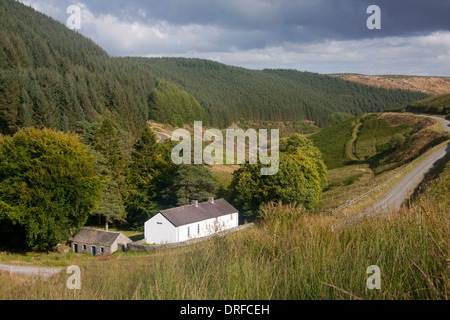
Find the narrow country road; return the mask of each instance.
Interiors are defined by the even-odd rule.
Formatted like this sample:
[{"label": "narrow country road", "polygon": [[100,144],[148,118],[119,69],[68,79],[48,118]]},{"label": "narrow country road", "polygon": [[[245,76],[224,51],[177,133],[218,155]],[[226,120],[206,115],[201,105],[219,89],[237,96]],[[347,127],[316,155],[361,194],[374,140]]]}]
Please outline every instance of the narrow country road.
[{"label": "narrow country road", "polygon": [[[378,212],[390,209],[396,209],[400,208],[404,201],[414,190],[424,178],[426,173],[434,166],[436,162],[443,158],[446,154],[450,153],[450,145],[447,144],[436,151],[414,168],[394,185],[388,193],[374,205],[364,212],[360,213],[356,218],[361,218],[372,215]],[[443,118],[431,116],[423,116],[434,119],[440,122],[444,130],[450,132],[450,121]]]},{"label": "narrow country road", "polygon": [[5,271],[9,273],[16,274],[20,274],[29,276],[38,275],[47,278],[52,276],[62,271],[64,269],[62,268],[50,268],[40,267],[24,266],[4,264],[0,264],[0,271]]},{"label": "narrow country road", "polygon": [[169,138],[165,135],[160,133],[155,132],[156,136],[157,135],[162,139],[158,142],[162,144],[162,142],[163,144],[165,140]]}]

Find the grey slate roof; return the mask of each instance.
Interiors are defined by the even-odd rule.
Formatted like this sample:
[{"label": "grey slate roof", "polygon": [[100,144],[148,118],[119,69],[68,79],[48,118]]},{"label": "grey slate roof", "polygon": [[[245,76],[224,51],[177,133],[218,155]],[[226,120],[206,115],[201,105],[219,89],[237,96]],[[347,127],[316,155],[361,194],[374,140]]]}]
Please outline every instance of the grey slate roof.
[{"label": "grey slate roof", "polygon": [[112,245],[122,233],[118,232],[114,232],[87,228],[82,228],[74,237],[72,240],[73,242],[77,242],[90,244],[108,247]]},{"label": "grey slate roof", "polygon": [[236,209],[224,199],[219,199],[214,201],[214,203],[207,202],[199,203],[197,207],[194,205],[187,205],[175,208],[160,211],[160,213],[176,227],[198,222],[205,220],[239,212]]}]

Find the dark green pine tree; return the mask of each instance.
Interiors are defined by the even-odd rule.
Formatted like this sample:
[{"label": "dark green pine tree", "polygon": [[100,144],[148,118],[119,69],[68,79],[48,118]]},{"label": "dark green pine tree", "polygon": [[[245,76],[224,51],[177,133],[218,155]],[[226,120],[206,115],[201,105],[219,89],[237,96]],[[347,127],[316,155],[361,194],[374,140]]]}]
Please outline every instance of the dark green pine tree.
[{"label": "dark green pine tree", "polygon": [[117,180],[122,180],[125,173],[126,163],[125,157],[122,150],[121,142],[119,137],[118,132],[114,126],[113,122],[109,119],[105,119],[97,130],[95,137],[94,145],[94,149],[102,154],[106,158],[107,164],[106,164],[112,175],[114,180],[118,182],[120,187],[122,187],[124,183],[120,184],[119,182],[124,182]]},{"label": "dark green pine tree", "polygon": [[105,229],[108,229],[108,223],[116,221],[124,221],[126,214],[123,200],[126,196],[126,188],[125,184],[126,176],[126,163],[118,134],[111,120],[107,119],[102,122],[95,135],[94,148],[100,155],[97,166],[101,176],[106,183],[103,189],[102,200],[96,211],[99,217],[104,217],[105,221]]},{"label": "dark green pine tree", "polygon": [[125,210],[118,186],[116,182],[112,180],[107,180],[104,187],[102,191],[102,196],[100,204],[97,208],[96,213],[99,217],[104,217],[105,221],[105,230],[108,230],[109,224],[115,221],[125,222]]},{"label": "dark green pine tree", "polygon": [[17,130],[17,126],[20,102],[20,89],[18,85],[16,80],[14,80],[12,74],[7,71],[0,70],[0,133],[7,134],[14,134]]},{"label": "dark green pine tree", "polygon": [[156,188],[156,178],[164,167],[164,161],[159,153],[155,134],[147,127],[146,127],[139,138],[134,145],[134,150],[131,155],[132,159],[132,163],[129,168],[129,173],[127,181],[128,190],[128,194],[126,202],[127,220],[128,224],[133,228],[142,228],[144,222],[150,218],[155,214],[154,210],[156,206],[155,198],[157,193]]},{"label": "dark green pine tree", "polygon": [[219,184],[214,178],[209,168],[204,165],[182,165],[177,166],[176,173],[173,177],[172,184],[162,192],[165,198],[170,199],[171,205],[186,205],[190,203],[190,200],[197,200],[201,201],[205,200],[209,197],[215,197],[219,188]]}]

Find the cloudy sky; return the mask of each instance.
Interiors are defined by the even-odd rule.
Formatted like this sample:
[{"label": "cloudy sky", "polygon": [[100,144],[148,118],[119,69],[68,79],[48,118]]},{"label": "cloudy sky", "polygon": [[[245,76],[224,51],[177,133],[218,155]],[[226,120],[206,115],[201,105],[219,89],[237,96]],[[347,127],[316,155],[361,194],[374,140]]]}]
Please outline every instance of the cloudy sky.
[{"label": "cloudy sky", "polygon": [[[125,1],[103,0],[19,0],[65,24],[70,16],[66,9],[71,5],[77,5],[81,10],[80,33],[92,39],[113,56],[143,56],[154,57],[165,56],[205,58],[228,64],[255,69],[270,68],[291,68],[322,73],[336,73],[351,72],[369,74],[402,74],[450,76],[450,0],[220,0],[131,0]],[[371,4],[379,6],[381,13],[381,29],[369,29],[366,21],[373,15],[366,10]]]}]

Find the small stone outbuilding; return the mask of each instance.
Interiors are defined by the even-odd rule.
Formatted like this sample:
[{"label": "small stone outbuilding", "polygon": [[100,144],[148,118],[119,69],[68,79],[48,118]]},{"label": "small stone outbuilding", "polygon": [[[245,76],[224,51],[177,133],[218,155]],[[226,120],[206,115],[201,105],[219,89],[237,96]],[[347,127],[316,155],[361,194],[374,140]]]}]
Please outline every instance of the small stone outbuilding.
[{"label": "small stone outbuilding", "polygon": [[88,228],[82,228],[74,237],[72,240],[72,250],[76,253],[80,253],[89,254],[97,256],[106,255],[111,254],[118,250],[126,250],[127,244],[133,241],[127,237],[119,232],[114,232],[94,229]]}]

